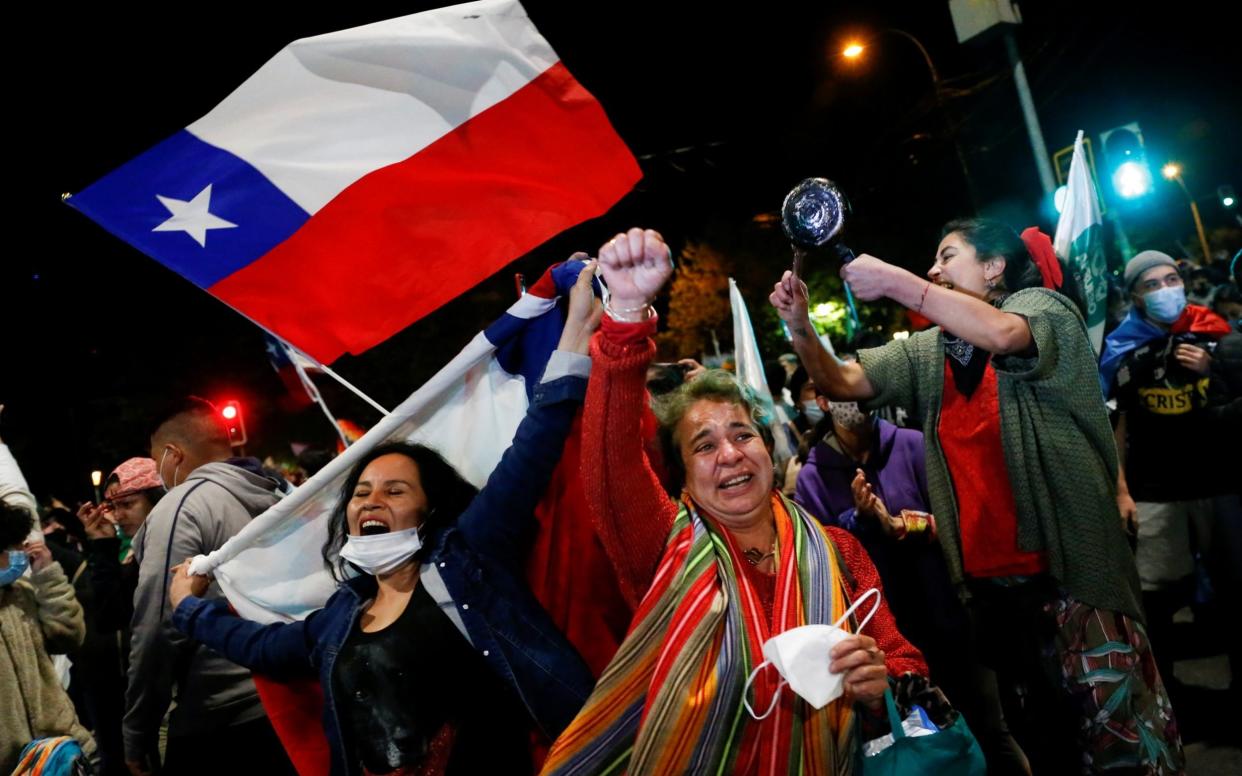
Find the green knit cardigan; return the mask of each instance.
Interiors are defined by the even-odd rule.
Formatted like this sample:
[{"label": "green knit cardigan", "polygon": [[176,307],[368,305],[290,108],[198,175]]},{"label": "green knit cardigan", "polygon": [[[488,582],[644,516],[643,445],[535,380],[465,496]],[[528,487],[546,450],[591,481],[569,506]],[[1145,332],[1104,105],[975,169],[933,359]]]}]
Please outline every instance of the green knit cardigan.
[{"label": "green knit cardigan", "polygon": [[[1141,619],[1139,585],[1135,563],[1124,534],[1115,498],[1118,463],[1114,440],[1098,386],[1097,363],[1080,314],[1070,299],[1039,287],[1014,293],[1002,303],[1001,310],[1023,316],[1029,323],[1037,351],[1033,357],[997,356],[992,361],[997,374],[1002,443],[1005,453],[1005,469],[997,467],[996,476],[1008,474],[1016,504],[1019,548],[1045,552],[1053,578],[1073,597],[1096,608],[1120,612]],[[921,421],[924,430],[928,486],[942,546],[952,580],[959,584],[964,581],[956,500],[952,479],[937,433],[943,396],[945,356],[941,332],[938,326],[880,347],[859,352],[859,361],[877,394],[866,407],[899,406]]]}]

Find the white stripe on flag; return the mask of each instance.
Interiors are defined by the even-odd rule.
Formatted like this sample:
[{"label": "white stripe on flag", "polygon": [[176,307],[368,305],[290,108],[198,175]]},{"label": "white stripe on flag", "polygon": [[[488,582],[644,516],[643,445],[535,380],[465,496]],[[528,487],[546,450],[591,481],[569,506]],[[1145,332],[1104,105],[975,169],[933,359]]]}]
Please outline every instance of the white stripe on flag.
[{"label": "white stripe on flag", "polygon": [[[790,421],[783,407],[776,406],[767,381],[762,359],[746,304],[734,279],[729,278],[729,286],[732,315],[736,368],[736,373],[741,381],[755,391],[766,403],[773,412],[773,425],[777,426]],[[774,459],[778,461],[788,461],[796,452],[791,446],[788,435],[780,428],[773,427]]]},{"label": "white stripe on flag", "polygon": [[206,116],[186,127],[192,134],[249,162],[307,212],[314,214],[344,189],[372,171],[405,160],[470,119],[513,94],[560,60],[516,0],[481,0],[299,40],[285,47]]},{"label": "white stripe on flag", "polygon": [[734,279],[729,278],[729,291],[731,304],[736,367],[736,374],[741,381],[750,387],[759,395],[771,402],[772,396],[768,386],[760,353],[746,305]]},{"label": "white stripe on flag", "polygon": [[554,308],[556,304],[556,298],[547,298],[528,293],[524,293],[506,312],[510,315],[517,318],[530,320],[544,314]]},{"label": "white stripe on flag", "polygon": [[1096,190],[1084,153],[1082,130],[1077,133],[1068,176],[1066,195],[1061,215],[1058,221],[1053,242],[1055,254],[1065,263],[1067,271],[1073,273],[1084,310],[1088,335],[1095,352],[1099,354],[1102,345],[1107,307],[1107,270],[1102,231],[1103,221]]},{"label": "white stripe on flag", "polygon": [[528,405],[524,379],[507,373],[495,362],[493,345],[480,332],[452,361],[368,432],[294,492],[254,520],[219,549],[192,562],[191,574],[214,574],[229,600],[241,616],[263,623],[301,619],[322,606],[337,587],[324,565],[320,553],[327,535],[327,522],[350,470],[367,453],[382,442],[398,440],[418,442],[437,449],[471,484],[481,487],[508,447]]}]

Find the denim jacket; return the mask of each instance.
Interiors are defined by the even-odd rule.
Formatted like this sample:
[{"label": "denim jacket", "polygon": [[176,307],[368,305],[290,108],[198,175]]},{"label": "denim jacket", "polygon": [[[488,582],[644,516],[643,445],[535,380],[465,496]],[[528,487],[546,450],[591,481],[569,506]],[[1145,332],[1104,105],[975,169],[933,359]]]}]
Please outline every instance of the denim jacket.
[{"label": "denim jacket", "polygon": [[[594,680],[587,666],[542,608],[524,580],[524,560],[536,527],[533,513],[561,456],[564,441],[585,391],[586,379],[570,375],[541,383],[512,443],[480,493],[454,524],[431,536],[423,554],[419,580],[495,673],[512,687],[542,731],[553,740],[574,717],[593,688]],[[209,600],[187,597],[174,612],[173,624],[189,636],[258,673],[281,679],[318,673],[325,696],[323,723],[333,755],[332,774],[357,774],[361,769],[347,757],[332,681],[336,657],[377,588],[375,577],[364,575],[344,582],[323,608],[297,623],[263,625],[231,615],[224,599]]]}]

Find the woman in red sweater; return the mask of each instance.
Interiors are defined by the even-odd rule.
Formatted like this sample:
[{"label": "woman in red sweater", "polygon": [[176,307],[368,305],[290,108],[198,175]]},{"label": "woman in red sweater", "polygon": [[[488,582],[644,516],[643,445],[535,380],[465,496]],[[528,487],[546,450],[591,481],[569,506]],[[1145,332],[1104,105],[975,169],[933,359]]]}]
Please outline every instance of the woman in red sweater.
[{"label": "woman in red sweater", "polygon": [[[866,718],[881,712],[888,676],[927,672],[921,654],[901,636],[885,603],[861,629],[853,617],[841,626],[852,633],[823,656],[831,672],[843,675],[844,697],[817,709],[783,686],[779,673],[764,663],[763,645],[770,638],[805,624],[834,624],[861,594],[881,586],[877,571],[858,542],[844,530],[824,526],[775,492],[770,431],[761,405],[727,373],[709,372],[662,400],[658,408],[664,464],[683,489],[679,500],[668,498],[644,453],[642,428],[648,404],[644,377],[654,354],[655,314],[649,304],[673,273],[669,249],[656,231],[633,229],[600,248],[599,260],[610,294],[602,327],[591,343],[593,369],[584,413],[583,479],[599,523],[597,529],[627,598],[637,608],[630,632],[582,711],[552,748],[544,773],[591,773],[614,769],[637,773],[844,773],[857,753],[856,710]],[[744,710],[744,699],[760,713],[775,704],[771,714],[760,719]]]}]

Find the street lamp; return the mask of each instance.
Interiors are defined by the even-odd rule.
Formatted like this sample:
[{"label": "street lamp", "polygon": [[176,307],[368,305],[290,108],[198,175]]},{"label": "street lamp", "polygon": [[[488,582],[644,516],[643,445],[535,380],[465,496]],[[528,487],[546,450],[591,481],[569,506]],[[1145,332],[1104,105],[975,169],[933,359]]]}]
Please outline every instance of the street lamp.
[{"label": "street lamp", "polygon": [[1186,196],[1189,203],[1203,254],[1203,266],[1207,265],[1211,260],[1208,243],[1197,205],[1183,179],[1181,166],[1173,162],[1169,162],[1162,167],[1162,173],[1165,178],[1178,184]]},{"label": "street lamp", "polygon": [[[932,83],[934,100],[947,134],[952,143],[958,163],[962,173],[972,208],[976,207],[974,189],[965,158],[944,104],[942,84],[939,74],[930,55],[922,43],[913,35],[903,30],[895,28],[884,28],[877,33],[875,37],[886,34],[896,35],[909,41],[918,49],[928,68]],[[865,42],[849,41],[842,51],[842,56],[850,60],[859,59],[866,47]]]}]

